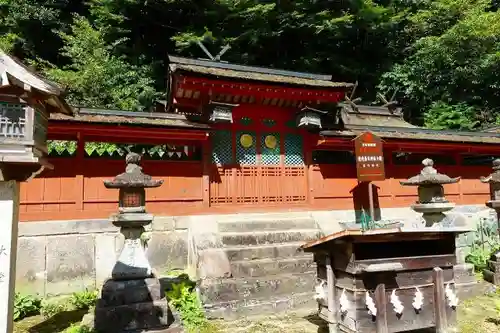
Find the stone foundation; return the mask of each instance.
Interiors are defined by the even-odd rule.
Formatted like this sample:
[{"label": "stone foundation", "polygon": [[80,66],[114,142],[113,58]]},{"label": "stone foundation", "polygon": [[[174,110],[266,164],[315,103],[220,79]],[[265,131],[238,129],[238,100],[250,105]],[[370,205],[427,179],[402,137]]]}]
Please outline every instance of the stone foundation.
[{"label": "stone foundation", "polygon": [[[66,294],[90,288],[101,287],[109,277],[124,238],[107,218],[101,220],[82,220],[20,223],[19,230],[16,290],[25,293],[37,293],[48,296]],[[334,211],[292,212],[282,213],[197,216],[189,217],[155,217],[152,225],[147,228],[149,239],[146,253],[154,271],[160,276],[173,269],[186,269],[189,263],[198,266],[198,271],[208,275],[217,275],[218,268],[223,276],[227,268],[227,253],[221,250],[217,252],[216,256],[212,254],[206,258],[197,254],[199,249],[214,247],[221,239],[217,225],[218,221],[233,219],[250,222],[257,216],[285,216],[289,218],[296,215],[299,220],[306,215],[315,220],[322,234],[327,234],[341,230],[340,222],[355,221],[355,211],[340,210]],[[448,214],[455,224],[462,225],[476,226],[480,218],[493,219],[492,210],[482,205],[457,207]],[[414,224],[419,215],[409,208],[381,209],[381,215],[384,220],[403,220]],[[462,263],[475,237],[471,233],[461,236],[457,241],[457,252]],[[282,235],[287,238],[294,235]]]}]

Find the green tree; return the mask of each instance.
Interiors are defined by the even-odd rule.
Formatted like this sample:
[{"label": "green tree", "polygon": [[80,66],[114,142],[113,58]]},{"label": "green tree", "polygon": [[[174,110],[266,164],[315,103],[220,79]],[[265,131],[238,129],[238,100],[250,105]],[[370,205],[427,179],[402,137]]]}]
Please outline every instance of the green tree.
[{"label": "green tree", "polygon": [[58,32],[64,43],[60,54],[67,58],[69,63],[61,67],[42,62],[45,74],[51,79],[65,86],[69,94],[68,101],[72,104],[93,107],[115,108],[125,110],[140,110],[151,105],[152,102],[157,94],[153,86],[150,70],[147,66],[132,66],[121,56],[113,55],[113,49],[120,41],[110,45],[105,42],[102,31],[93,27],[87,19],[77,15],[71,28],[71,33]]},{"label": "green tree", "polygon": [[440,101],[432,103],[429,109],[424,114],[424,125],[429,128],[440,130],[446,129],[465,130],[474,130],[478,124],[476,117],[476,110],[472,107],[464,103],[461,103],[453,105],[449,105]]},{"label": "green tree", "polygon": [[[394,65],[392,69],[383,75],[380,86],[381,90],[387,90],[391,87],[399,87],[404,97],[416,112],[413,117],[418,117],[420,112],[429,109],[428,114],[447,114],[442,126],[450,126],[454,128],[472,128],[476,126],[476,121],[486,124],[494,119],[500,104],[498,89],[500,83],[500,11],[489,11],[491,1],[479,0],[475,1],[463,0],[441,0],[432,2],[430,8],[417,12],[412,18],[412,28],[422,34],[427,29],[430,33],[419,38],[409,47],[409,53],[403,62]],[[425,123],[434,127],[438,126],[434,120],[430,121],[432,117],[426,116]],[[465,126],[464,119],[470,119],[470,124]],[[443,22],[437,21],[442,13]]]}]

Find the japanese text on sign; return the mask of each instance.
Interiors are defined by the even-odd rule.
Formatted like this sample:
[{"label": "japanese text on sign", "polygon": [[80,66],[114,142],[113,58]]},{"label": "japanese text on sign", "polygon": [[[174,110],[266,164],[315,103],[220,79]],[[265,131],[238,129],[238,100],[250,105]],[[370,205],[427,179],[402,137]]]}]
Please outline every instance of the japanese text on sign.
[{"label": "japanese text on sign", "polygon": [[368,181],[385,180],[384,156],[383,158],[382,140],[370,132],[366,132],[355,138],[355,151],[356,157],[357,177],[359,181]]}]

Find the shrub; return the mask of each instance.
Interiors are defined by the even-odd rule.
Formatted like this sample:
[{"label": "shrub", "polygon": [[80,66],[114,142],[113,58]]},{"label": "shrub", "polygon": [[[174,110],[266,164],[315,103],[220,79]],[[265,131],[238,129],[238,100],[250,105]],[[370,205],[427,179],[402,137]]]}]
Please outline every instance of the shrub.
[{"label": "shrub", "polygon": [[65,330],[64,329],[63,333],[92,333],[95,331],[90,328],[84,325],[78,324],[73,324]]},{"label": "shrub", "polygon": [[179,313],[187,332],[192,332],[209,331],[211,326],[208,321],[203,310],[202,306],[192,282],[190,281],[183,281],[172,285],[172,290],[167,291],[167,297],[172,305]]},{"label": "shrub", "polygon": [[17,321],[29,316],[38,314],[40,311],[42,301],[38,296],[28,295],[21,295],[20,293],[16,293],[14,303],[14,320]]},{"label": "shrub", "polygon": [[49,318],[57,314],[68,310],[68,307],[65,300],[60,299],[56,300],[57,299],[53,299],[51,300],[44,300],[43,299],[40,313],[46,318]]},{"label": "shrub", "polygon": [[95,306],[98,296],[98,294],[97,290],[86,290],[82,292],[77,292],[73,293],[71,297],[70,302],[74,307],[75,309],[80,310],[87,310],[92,307]]}]

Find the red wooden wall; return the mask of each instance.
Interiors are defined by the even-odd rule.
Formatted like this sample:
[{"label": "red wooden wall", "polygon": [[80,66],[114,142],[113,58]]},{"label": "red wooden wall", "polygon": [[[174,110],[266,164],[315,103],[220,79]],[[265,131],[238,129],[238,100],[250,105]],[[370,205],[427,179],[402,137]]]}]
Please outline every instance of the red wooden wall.
[{"label": "red wooden wall", "polygon": [[[54,166],[54,170],[45,172],[29,182],[21,183],[21,190],[20,221],[29,221],[104,218],[117,211],[118,199],[118,190],[106,189],[103,184],[103,180],[110,179],[124,171],[125,164],[124,160],[61,158],[55,158],[50,161]],[[144,171],[155,178],[164,179],[164,183],[161,187],[147,190],[147,208],[151,213],[172,215],[187,214],[199,211],[202,206],[203,199],[202,186],[202,164],[197,162],[153,161],[147,160],[142,163]]]},{"label": "red wooden wall", "polygon": [[[311,167],[312,191],[312,205],[316,208],[341,209],[350,209],[354,206],[353,193],[358,185],[356,178],[356,168],[352,165],[325,165],[315,165]],[[458,205],[483,204],[489,199],[489,186],[478,181],[480,177],[491,173],[491,168],[487,166],[436,166],[437,170],[452,177],[461,176],[461,180],[455,184],[445,185],[445,195],[448,200],[454,202]],[[412,186],[401,186],[398,182],[420,172],[422,166],[414,165],[409,166],[403,165],[386,165],[386,180],[374,182],[377,187],[378,200],[381,208],[394,207],[404,207],[413,204],[417,199],[417,188]],[[360,191],[363,197],[365,191]]]},{"label": "red wooden wall", "polygon": [[[31,221],[104,218],[117,211],[118,191],[104,188],[103,180],[112,178],[124,170],[124,160],[82,159],[78,163],[76,158],[55,158],[50,161],[55,166],[54,170],[46,172],[27,183],[21,184],[21,198],[20,221]],[[183,215],[216,212],[236,212],[245,208],[230,203],[224,207],[209,207],[209,198],[204,194],[206,186],[203,175],[203,167],[201,162],[181,162],[144,160],[143,165],[144,171],[156,178],[165,180],[164,186],[147,191],[147,208],[150,213],[168,215]],[[309,174],[310,194],[306,204],[293,207],[307,209],[353,209],[355,205],[353,199],[357,184],[355,167],[350,165],[310,165]],[[436,166],[440,172],[453,176],[463,176],[459,184],[445,185],[446,197],[457,204],[484,204],[489,198],[488,185],[481,183],[478,177],[490,174],[491,167],[486,166]],[[420,172],[420,166],[387,165],[387,180],[375,183],[377,187],[378,201],[381,208],[409,206],[416,201],[417,188],[400,186],[399,181]],[[260,206],[261,211],[287,209],[287,203],[279,203],[276,207]],[[294,186],[293,183],[286,182],[285,186]],[[251,209],[259,209],[259,205],[253,205]],[[362,197],[365,191],[360,191]]]}]

